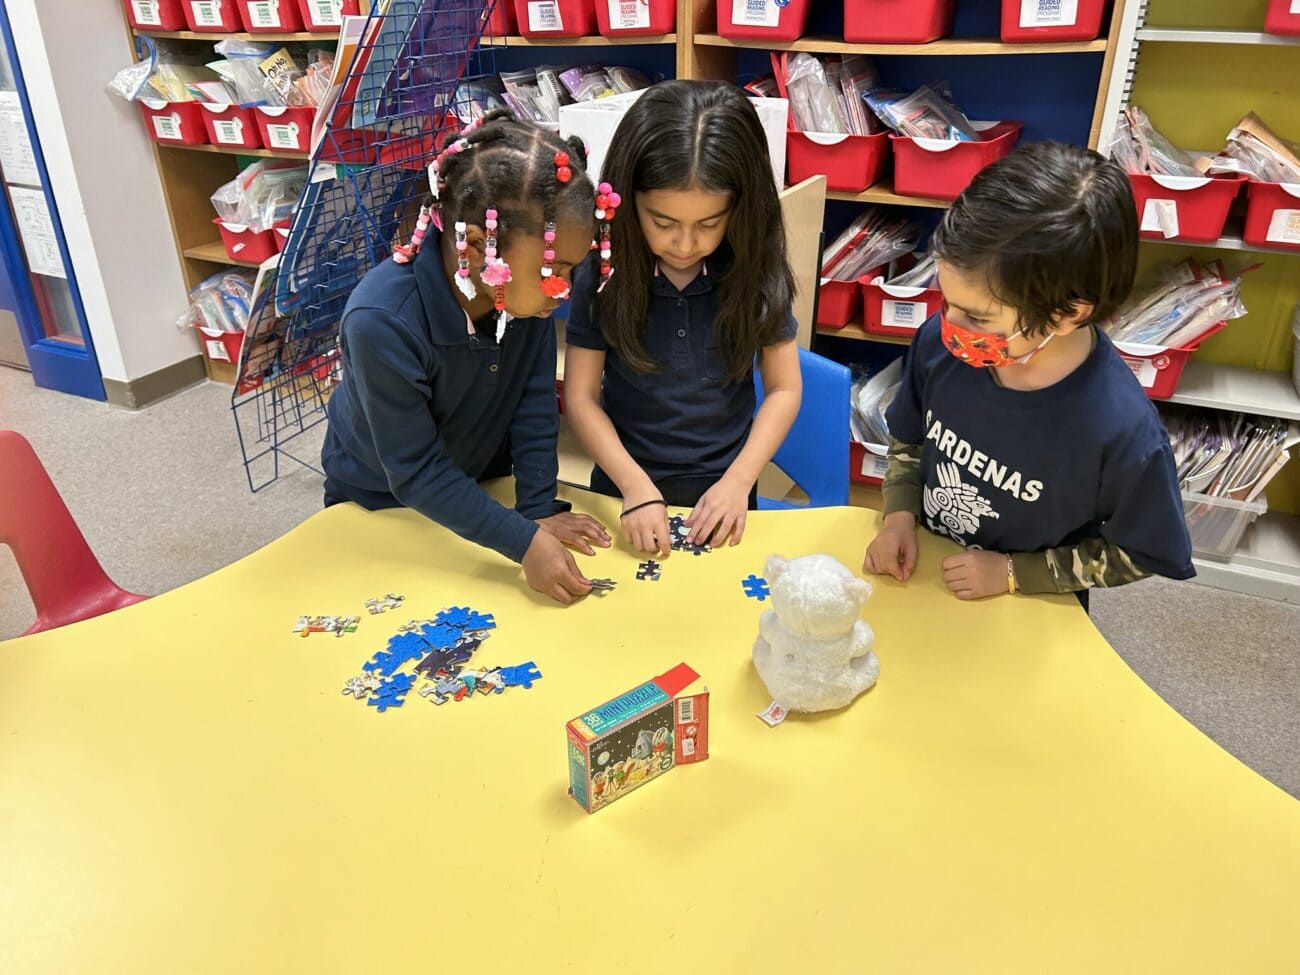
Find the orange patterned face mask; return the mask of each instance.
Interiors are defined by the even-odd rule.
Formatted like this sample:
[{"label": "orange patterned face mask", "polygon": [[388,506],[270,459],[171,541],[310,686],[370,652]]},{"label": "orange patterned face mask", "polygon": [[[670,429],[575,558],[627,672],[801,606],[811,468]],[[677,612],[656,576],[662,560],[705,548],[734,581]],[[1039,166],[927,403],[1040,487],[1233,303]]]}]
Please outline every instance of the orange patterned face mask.
[{"label": "orange patterned face mask", "polygon": [[[1008,350],[1010,337],[979,332],[958,326],[948,320],[945,311],[941,313],[941,333],[944,346],[957,359],[970,366],[978,368],[996,368],[1029,362],[1056,334],[1050,332],[1041,343],[1027,354],[1019,357],[1012,356]],[[1023,329],[1012,335],[1024,335]]]}]

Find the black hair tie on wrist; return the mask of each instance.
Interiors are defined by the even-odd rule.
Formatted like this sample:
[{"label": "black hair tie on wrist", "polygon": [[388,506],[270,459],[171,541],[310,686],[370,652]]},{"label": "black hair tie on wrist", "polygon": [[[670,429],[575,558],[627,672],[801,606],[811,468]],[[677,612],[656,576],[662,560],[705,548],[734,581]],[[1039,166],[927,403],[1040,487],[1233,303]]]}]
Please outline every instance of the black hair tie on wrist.
[{"label": "black hair tie on wrist", "polygon": [[658,505],[667,506],[666,501],[662,499],[653,499],[636,505],[621,512],[620,519],[643,508],[653,505]]}]

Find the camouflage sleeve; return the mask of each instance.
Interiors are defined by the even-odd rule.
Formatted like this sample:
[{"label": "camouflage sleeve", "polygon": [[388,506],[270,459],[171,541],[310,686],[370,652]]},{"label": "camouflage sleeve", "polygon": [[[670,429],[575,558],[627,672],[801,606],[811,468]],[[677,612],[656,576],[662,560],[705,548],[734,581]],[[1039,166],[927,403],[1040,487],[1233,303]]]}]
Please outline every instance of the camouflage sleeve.
[{"label": "camouflage sleeve", "polygon": [[1027,593],[1052,593],[1069,592],[1097,587],[1110,588],[1139,580],[1151,574],[1142,569],[1120,548],[1100,538],[1088,538],[1073,546],[1063,546],[1036,553],[1020,553],[1012,555],[1018,590]]},{"label": "camouflage sleeve", "polygon": [[921,474],[922,445],[905,443],[894,439],[889,448],[887,458],[887,470],[883,482],[884,516],[899,511],[909,511],[918,516],[921,510],[923,485]]}]

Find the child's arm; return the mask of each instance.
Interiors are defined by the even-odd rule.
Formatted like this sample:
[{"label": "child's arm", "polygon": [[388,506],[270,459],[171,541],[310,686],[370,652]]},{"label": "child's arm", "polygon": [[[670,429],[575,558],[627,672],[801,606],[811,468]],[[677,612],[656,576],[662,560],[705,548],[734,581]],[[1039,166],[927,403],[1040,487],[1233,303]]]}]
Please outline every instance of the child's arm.
[{"label": "child's arm", "polygon": [[737,545],[743,536],[750,493],[761,473],[783,443],[799,411],[802,393],[802,381],[796,340],[790,339],[762,348],[759,365],[763,383],[764,397],[744,446],[721,479],[703,494],[685,523],[692,527],[687,541],[722,545],[730,538],[730,545]]},{"label": "child's arm", "polygon": [[523,566],[530,586],[565,603],[590,590],[564,546],[548,535],[538,540],[539,525],[495,501],[449,457],[428,406],[431,393],[428,364],[407,329],[392,316],[374,309],[359,309],[350,313],[342,331],[344,357],[355,384],[358,403],[365,413],[378,457],[388,478],[390,491],[398,501],[473,542],[491,548]]},{"label": "child's arm", "polygon": [[915,568],[918,552],[916,525],[921,506],[923,487],[920,469],[922,446],[895,441],[891,442],[887,457],[887,468],[882,487],[884,506],[882,529],[869,545],[863,563],[864,571],[876,574],[890,574],[900,581],[907,582]]},{"label": "child's arm", "polygon": [[516,510],[554,535],[561,541],[589,555],[594,555],[593,544],[608,548],[611,541],[603,526],[589,515],[571,513],[569,504],[556,498],[558,471],[557,447],[559,424],[556,402],[555,375],[556,343],[553,322],[548,321],[546,338],[540,345],[525,388],[511,422],[510,431],[512,461],[516,484]]},{"label": "child's arm", "polygon": [[654,483],[626,450],[600,401],[605,352],[569,344],[566,349],[564,387],[567,416],[584,447],[596,463],[617,486],[622,496],[625,510],[638,508],[619,520],[624,537],[637,551],[661,553],[665,558],[670,552],[671,539],[665,506],[658,504],[637,505],[663,498]]},{"label": "child's arm", "polygon": [[976,599],[1013,592],[1032,593],[1065,593],[1097,587],[1114,587],[1143,579],[1153,574],[1140,566],[1120,547],[1099,537],[1084,539],[1075,545],[1061,546],[1039,552],[1006,554],[992,551],[970,550],[946,558],[942,564],[946,586],[960,599]]}]

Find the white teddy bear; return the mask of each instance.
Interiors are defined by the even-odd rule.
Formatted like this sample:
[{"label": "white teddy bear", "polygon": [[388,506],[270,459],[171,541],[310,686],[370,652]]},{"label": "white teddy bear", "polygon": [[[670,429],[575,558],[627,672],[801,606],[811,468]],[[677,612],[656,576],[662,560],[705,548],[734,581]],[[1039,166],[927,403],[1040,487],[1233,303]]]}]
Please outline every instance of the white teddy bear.
[{"label": "white teddy bear", "polygon": [[766,572],[773,608],[762,615],[753,651],[754,666],[778,706],[786,710],[810,712],[843,708],[877,681],[880,663],[872,650],[873,632],[860,617],[861,608],[872,592],[871,586],[831,556],[809,555],[789,560],[773,555],[767,559]]}]

